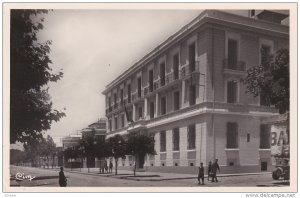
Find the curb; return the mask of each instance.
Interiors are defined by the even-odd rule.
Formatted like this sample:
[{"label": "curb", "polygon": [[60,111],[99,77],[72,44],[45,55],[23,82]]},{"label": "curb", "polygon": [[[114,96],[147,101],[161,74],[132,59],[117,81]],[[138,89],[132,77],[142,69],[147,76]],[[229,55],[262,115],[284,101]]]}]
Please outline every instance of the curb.
[{"label": "curb", "polygon": [[[111,174],[113,175],[102,175],[98,173],[91,173],[75,171],[66,171],[64,172],[79,173],[77,174],[91,175],[105,177],[110,177],[118,179],[124,179],[136,181],[157,181],[172,180],[189,179],[197,179],[197,176],[184,177],[166,178],[149,179],[147,178],[136,178],[129,174],[127,174],[131,176],[130,177],[126,176],[118,175]],[[224,177],[239,176],[256,175],[272,174],[270,173],[272,172],[261,172],[257,173],[247,173],[229,174],[221,174],[217,176],[219,177]],[[205,178],[207,178],[207,175],[205,175]],[[148,176],[150,175],[146,176],[144,177],[150,177]],[[140,175],[139,177],[141,177]]]}]

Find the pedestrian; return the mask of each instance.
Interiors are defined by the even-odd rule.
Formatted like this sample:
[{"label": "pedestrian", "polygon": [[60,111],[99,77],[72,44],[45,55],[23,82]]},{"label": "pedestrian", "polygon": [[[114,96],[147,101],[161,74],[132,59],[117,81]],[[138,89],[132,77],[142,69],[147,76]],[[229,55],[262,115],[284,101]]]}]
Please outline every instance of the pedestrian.
[{"label": "pedestrian", "polygon": [[212,163],[213,162],[209,161],[208,170],[208,177],[207,178],[209,182],[209,179],[212,174]]},{"label": "pedestrian", "polygon": [[67,185],[67,180],[65,176],[63,171],[63,167],[60,168],[59,177],[59,183],[60,187],[66,187]]},{"label": "pedestrian", "polygon": [[110,160],[109,167],[109,172],[112,173],[113,165],[111,161]]},{"label": "pedestrian", "polygon": [[108,166],[106,162],[105,163],[105,172],[108,173]]},{"label": "pedestrian", "polygon": [[218,182],[217,175],[217,171],[221,172],[220,171],[220,168],[218,164],[218,159],[216,159],[214,163],[212,165],[212,182]]},{"label": "pedestrian", "polygon": [[200,178],[202,182],[202,185],[204,185],[204,169],[202,161],[200,164],[198,175],[198,184],[200,184]]}]

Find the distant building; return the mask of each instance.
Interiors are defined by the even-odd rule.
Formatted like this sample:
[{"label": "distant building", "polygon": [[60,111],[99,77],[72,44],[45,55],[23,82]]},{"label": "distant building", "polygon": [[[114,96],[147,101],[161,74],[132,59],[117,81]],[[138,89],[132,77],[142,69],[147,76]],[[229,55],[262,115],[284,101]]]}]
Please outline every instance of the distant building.
[{"label": "distant building", "polygon": [[[81,130],[82,138],[83,141],[88,140],[86,139],[91,138],[95,141],[102,140],[104,141],[106,136],[106,120],[105,118],[101,118],[97,122],[91,123],[93,124],[88,125],[88,127]],[[101,160],[97,158],[91,158],[89,159],[85,159],[84,162],[83,167],[100,167]]]},{"label": "distant building", "polygon": [[[246,74],[246,70],[253,66],[259,65],[264,56],[261,52],[261,48],[267,53],[272,54],[281,48],[289,48],[289,27],[287,22],[289,15],[288,11],[268,10],[255,10],[245,11],[244,16],[216,10],[205,10],[196,18],[173,35],[107,85],[103,93],[106,98],[107,138],[118,134],[125,135],[129,133],[140,132],[148,134],[155,139],[155,148],[157,155],[151,155],[137,161],[138,167],[156,171],[194,173],[196,167],[202,162],[206,165],[218,157],[222,173],[231,172],[269,171],[271,163],[270,134],[264,127],[262,119],[274,115],[278,115],[278,111],[273,107],[269,107],[263,95],[255,98],[251,95],[245,93],[245,85],[240,81]],[[133,156],[128,156],[119,165],[127,168],[133,165]],[[134,124],[128,122],[126,118],[125,106],[128,113],[128,120],[132,120]]]},{"label": "distant building", "polygon": [[72,134],[68,136],[67,136],[62,139],[63,147],[64,150],[68,148],[73,148],[71,147],[79,146],[80,144],[81,138],[82,140],[82,135],[80,134],[81,135],[76,134]]},{"label": "distant building", "polygon": [[106,135],[106,120],[105,118],[102,118],[97,121],[98,122],[91,123],[93,124],[88,125],[88,127],[81,130],[83,140],[85,137],[94,136],[95,140],[100,139],[104,140]]}]

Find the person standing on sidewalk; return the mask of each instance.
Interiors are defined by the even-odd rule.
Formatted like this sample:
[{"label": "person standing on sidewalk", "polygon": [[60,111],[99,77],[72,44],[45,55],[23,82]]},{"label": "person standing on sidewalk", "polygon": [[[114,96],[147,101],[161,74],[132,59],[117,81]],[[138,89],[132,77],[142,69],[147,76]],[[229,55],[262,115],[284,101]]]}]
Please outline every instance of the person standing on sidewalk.
[{"label": "person standing on sidewalk", "polygon": [[214,181],[218,182],[217,175],[217,171],[221,172],[220,171],[220,168],[218,164],[218,159],[216,159],[214,163],[212,165],[212,182],[216,182]]},{"label": "person standing on sidewalk", "polygon": [[63,167],[60,168],[59,177],[59,183],[60,187],[66,187],[67,185],[67,180],[65,176],[63,171]]},{"label": "person standing on sidewalk", "polygon": [[111,161],[110,160],[109,167],[109,172],[112,173],[113,165]]},{"label": "person standing on sidewalk", "polygon": [[212,174],[212,163],[213,162],[209,161],[208,170],[208,177],[207,178],[209,182],[209,179]]},{"label": "person standing on sidewalk", "polygon": [[204,169],[202,161],[200,164],[198,175],[198,184],[200,184],[200,178],[202,181],[202,185],[204,185]]}]

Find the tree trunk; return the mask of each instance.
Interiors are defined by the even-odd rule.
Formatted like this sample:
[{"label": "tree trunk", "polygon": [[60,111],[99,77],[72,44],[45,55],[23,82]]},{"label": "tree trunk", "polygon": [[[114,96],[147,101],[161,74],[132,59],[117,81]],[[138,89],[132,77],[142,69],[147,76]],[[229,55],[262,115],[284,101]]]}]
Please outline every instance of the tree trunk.
[{"label": "tree trunk", "polygon": [[136,161],[135,159],[134,170],[134,176],[136,176]]},{"label": "tree trunk", "polygon": [[115,158],[115,175],[117,175],[117,171],[118,159]]}]

